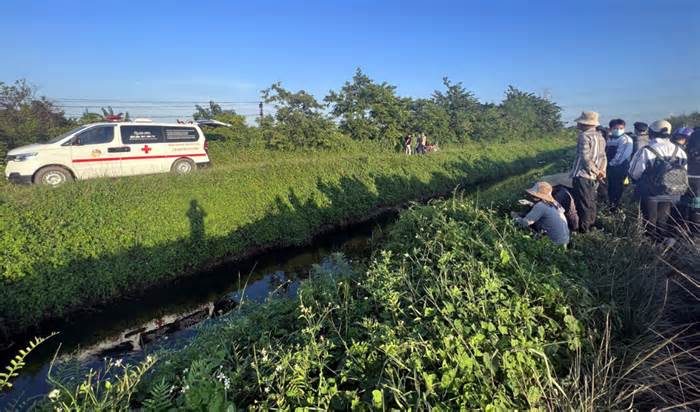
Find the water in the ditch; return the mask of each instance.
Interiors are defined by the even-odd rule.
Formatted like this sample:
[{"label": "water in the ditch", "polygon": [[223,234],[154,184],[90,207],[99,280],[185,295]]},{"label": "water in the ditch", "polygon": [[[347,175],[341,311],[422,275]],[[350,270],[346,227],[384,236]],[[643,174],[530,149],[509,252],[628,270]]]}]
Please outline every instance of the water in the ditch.
[{"label": "water in the ditch", "polygon": [[[131,300],[123,300],[90,313],[83,313],[64,321],[54,323],[44,334],[56,331],[61,332],[43,344],[27,358],[27,365],[13,383],[13,389],[0,396],[0,410],[23,409],[33,397],[46,394],[49,388],[46,378],[50,363],[58,349],[58,359],[70,356],[82,370],[101,367],[105,358],[139,358],[144,350],[159,345],[179,345],[196,333],[194,325],[232,310],[243,296],[248,300],[262,301],[273,293],[292,296],[296,293],[300,280],[304,278],[313,264],[320,263],[326,256],[339,251],[352,259],[367,256],[371,239],[376,229],[385,227],[395,219],[396,213],[386,213],[377,219],[317,238],[311,245],[278,250],[244,262],[227,263],[208,271],[197,274],[171,285],[149,291],[147,295]],[[7,364],[20,348],[16,345],[0,353],[0,365]]]}]

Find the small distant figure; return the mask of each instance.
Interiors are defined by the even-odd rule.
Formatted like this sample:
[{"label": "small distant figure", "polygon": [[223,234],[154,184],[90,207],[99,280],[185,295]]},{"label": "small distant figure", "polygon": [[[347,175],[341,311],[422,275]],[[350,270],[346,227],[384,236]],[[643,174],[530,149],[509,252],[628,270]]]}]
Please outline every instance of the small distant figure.
[{"label": "small distant figure", "polygon": [[650,140],[649,133],[649,128],[647,124],[643,122],[635,122],[633,126],[634,126],[634,132],[631,137],[633,141],[633,155],[641,149],[649,144]]},{"label": "small distant figure", "polygon": [[426,154],[427,152],[427,138],[425,134],[424,133],[417,137],[417,144],[415,152],[418,154]]},{"label": "small distant figure", "polygon": [[609,160],[607,170],[608,192],[608,199],[610,206],[614,209],[618,207],[625,188],[624,183],[628,175],[629,166],[633,150],[633,139],[625,133],[626,122],[621,119],[614,119],[609,122],[610,130],[610,137],[607,142],[606,151]]},{"label": "small distant figure", "polygon": [[685,194],[688,189],[687,158],[686,152],[679,146],[685,144],[685,137],[671,141],[672,126],[668,121],[660,120],[649,125],[650,143],[635,154],[630,164],[629,175],[636,183],[637,194],[640,199],[640,208],[646,225],[647,233],[651,238],[657,241],[669,241],[669,245],[676,242],[671,235],[670,227],[668,223],[672,208],[679,202],[681,195]]},{"label": "small distant figure", "polygon": [[433,143],[435,144],[427,144],[425,145],[425,149],[426,153],[434,153],[439,151],[439,147],[437,143]]},{"label": "small distant figure", "polygon": [[514,218],[516,223],[522,227],[531,227],[538,232],[542,232],[552,240],[552,242],[558,245],[568,245],[570,238],[570,232],[564,209],[552,196],[552,187],[548,182],[541,181],[535,183],[533,187],[525,191],[530,199],[525,201],[521,201],[521,204],[531,204],[532,208],[524,217],[515,212],[511,212],[511,216]]},{"label": "small distant figure", "polygon": [[404,154],[410,156],[412,153],[412,136],[411,134],[407,134],[404,138],[403,142],[404,150]]},{"label": "small distant figure", "polygon": [[572,192],[579,218],[579,231],[583,233],[588,232],[595,222],[597,213],[597,202],[596,197],[599,184],[606,178],[607,158],[605,154],[605,147],[606,143],[601,133],[595,129],[599,124],[599,113],[585,110],[576,121],[579,132],[577,139],[577,153],[571,173],[573,188]]}]

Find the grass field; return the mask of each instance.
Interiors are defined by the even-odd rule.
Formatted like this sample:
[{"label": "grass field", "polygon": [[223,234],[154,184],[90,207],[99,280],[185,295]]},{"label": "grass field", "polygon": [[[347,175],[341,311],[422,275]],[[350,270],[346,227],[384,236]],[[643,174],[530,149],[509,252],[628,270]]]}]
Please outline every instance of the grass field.
[{"label": "grass field", "polygon": [[543,162],[564,157],[571,144],[571,140],[550,138],[527,142],[451,148],[430,156],[406,157],[368,145],[343,152],[239,152],[230,146],[212,144],[213,167],[191,176],[181,177],[162,175],[117,179],[99,179],[71,184],[58,188],[3,186],[0,196],[0,269],[3,285],[0,291],[0,328],[7,333],[23,329],[47,318],[62,316],[73,310],[85,308],[171,280],[226,258],[243,256],[269,247],[303,243],[322,229],[364,219],[376,209],[451,191],[457,185],[467,186],[524,172]]}]

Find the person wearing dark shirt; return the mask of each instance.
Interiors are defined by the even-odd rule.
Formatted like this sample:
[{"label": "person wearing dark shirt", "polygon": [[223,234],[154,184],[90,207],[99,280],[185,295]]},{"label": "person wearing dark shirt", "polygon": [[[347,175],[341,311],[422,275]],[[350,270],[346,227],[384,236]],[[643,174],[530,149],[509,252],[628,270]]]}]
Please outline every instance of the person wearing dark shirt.
[{"label": "person wearing dark shirt", "polygon": [[648,145],[650,141],[648,126],[645,122],[634,122],[634,132],[631,136],[633,143],[633,155],[637,152],[642,148]]},{"label": "person wearing dark shirt", "polygon": [[624,182],[628,175],[629,165],[633,149],[633,143],[632,138],[625,133],[625,122],[621,119],[614,119],[609,122],[610,128],[610,136],[607,142],[606,149],[606,153],[608,157],[607,177],[608,185],[608,201],[613,209],[618,206],[624,190]]}]

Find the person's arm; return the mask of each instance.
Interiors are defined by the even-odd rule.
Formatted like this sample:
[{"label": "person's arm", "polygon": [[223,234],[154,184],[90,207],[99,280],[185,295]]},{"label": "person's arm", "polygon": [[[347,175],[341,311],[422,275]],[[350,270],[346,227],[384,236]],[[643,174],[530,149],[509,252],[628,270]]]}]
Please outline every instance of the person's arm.
[{"label": "person's arm", "polygon": [[646,169],[647,164],[650,160],[649,156],[653,154],[648,150],[641,148],[634,156],[630,165],[629,175],[633,180],[638,181],[641,177]]},{"label": "person's arm", "polygon": [[542,217],[544,210],[544,205],[540,202],[535,205],[528,213],[525,217],[515,219],[517,224],[518,224],[522,227],[528,227],[538,221]]}]

